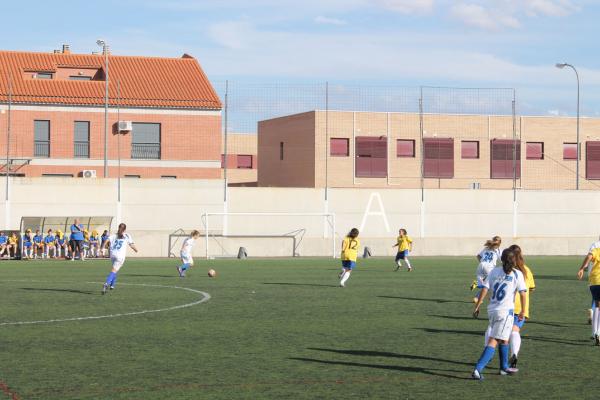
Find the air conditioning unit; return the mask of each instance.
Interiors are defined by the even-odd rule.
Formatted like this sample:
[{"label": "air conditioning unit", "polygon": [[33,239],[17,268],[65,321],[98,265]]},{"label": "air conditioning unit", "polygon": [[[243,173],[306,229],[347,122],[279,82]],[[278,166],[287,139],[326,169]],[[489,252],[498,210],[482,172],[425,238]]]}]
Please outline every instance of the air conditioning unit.
[{"label": "air conditioning unit", "polygon": [[132,121],[119,121],[118,124],[118,130],[119,132],[123,132],[132,131]]},{"label": "air conditioning unit", "polygon": [[476,190],[481,188],[481,184],[478,182],[473,182],[470,184],[470,188],[473,189],[475,189]]},{"label": "air conditioning unit", "polygon": [[96,170],[83,170],[82,173],[82,177],[84,178],[88,178],[88,179],[92,178],[96,178]]}]

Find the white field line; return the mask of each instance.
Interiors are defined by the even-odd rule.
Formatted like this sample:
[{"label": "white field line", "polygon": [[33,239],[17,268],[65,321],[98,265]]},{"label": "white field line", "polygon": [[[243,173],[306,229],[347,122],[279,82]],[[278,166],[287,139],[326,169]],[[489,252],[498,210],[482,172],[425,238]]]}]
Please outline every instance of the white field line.
[{"label": "white field line", "polygon": [[[0,323],[0,326],[19,325],[43,324],[64,322],[75,321],[92,320],[121,317],[146,314],[170,311],[194,306],[205,302],[211,299],[210,294],[199,290],[183,287],[148,284],[122,283],[118,283],[120,285],[152,287],[183,290],[202,295],[201,299],[196,301],[180,305],[165,308],[157,309],[136,311],[124,313],[113,314],[94,316],[87,316],[57,319],[30,321],[24,321],[4,322]],[[101,282],[53,282],[29,280],[3,280],[2,282],[40,283],[56,284],[57,283],[78,283],[103,285]]]}]

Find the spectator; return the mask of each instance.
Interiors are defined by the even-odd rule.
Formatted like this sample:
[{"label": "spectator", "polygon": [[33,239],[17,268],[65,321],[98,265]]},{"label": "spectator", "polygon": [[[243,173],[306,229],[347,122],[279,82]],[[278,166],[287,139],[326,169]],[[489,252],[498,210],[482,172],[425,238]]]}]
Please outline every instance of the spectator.
[{"label": "spectator", "polygon": [[10,258],[11,256],[10,252],[12,248],[13,253],[12,257],[17,257],[19,239],[15,232],[14,231],[8,239],[7,253]]},{"label": "spectator", "polygon": [[5,232],[0,232],[0,257],[4,256],[5,251],[9,257],[8,244],[8,237],[3,233]]},{"label": "spectator", "polygon": [[71,260],[74,261],[76,253],[76,251],[79,255],[80,260],[84,261],[85,259],[83,249],[84,233],[83,235],[84,228],[83,224],[80,224],[79,220],[76,218],[70,228],[71,233],[70,237],[71,247]]}]

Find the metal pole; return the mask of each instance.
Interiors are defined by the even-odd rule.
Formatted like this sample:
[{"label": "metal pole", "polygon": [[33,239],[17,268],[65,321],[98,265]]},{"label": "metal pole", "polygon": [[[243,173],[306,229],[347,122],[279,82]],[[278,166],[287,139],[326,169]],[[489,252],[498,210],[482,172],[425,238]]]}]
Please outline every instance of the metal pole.
[{"label": "metal pole", "polygon": [[223,165],[224,169],[224,202],[227,202],[228,188],[227,174],[228,162],[228,117],[228,80],[226,80],[225,85],[224,110],[224,161]]},{"label": "metal pole", "polygon": [[421,85],[420,89],[419,108],[420,140],[421,160],[420,167],[421,198],[421,202],[424,202],[424,145],[423,141],[424,137],[424,130],[423,107],[423,88]]},{"label": "metal pole", "polygon": [[118,175],[117,179],[118,187],[118,203],[122,202],[121,201],[121,168],[120,147],[120,141],[121,133],[119,129],[119,125],[118,121],[120,121],[120,99],[121,95],[120,90],[120,79],[117,82],[117,139],[118,161]]},{"label": "metal pole", "polygon": [[105,66],[106,70],[105,79],[105,106],[104,139],[104,169],[103,174],[104,178],[108,178],[108,159],[107,155],[108,143],[108,117],[109,95],[109,68],[108,47],[106,43],[104,43],[103,49],[105,56]]},{"label": "metal pole", "polygon": [[[11,125],[11,119],[12,97],[12,76],[10,70],[7,75],[8,77],[8,104],[7,127],[7,134],[6,165],[6,180],[5,201],[8,202],[9,200],[9,187],[10,165],[10,147]],[[8,224],[8,221],[5,222]]]},{"label": "metal pole", "polygon": [[571,67],[575,72],[577,80],[577,117],[576,126],[577,124],[576,130],[577,150],[576,171],[576,190],[579,190],[579,177],[580,155],[580,85],[579,76],[577,71],[575,67],[571,65]]},{"label": "metal pole", "polygon": [[[516,106],[515,95],[513,91],[512,109],[513,119],[513,141],[512,145],[513,149],[513,198],[516,202],[516,191],[517,183],[516,185],[517,177],[517,148],[516,125],[516,119],[515,121]],[[519,154],[520,157],[520,151]],[[520,163],[520,158],[519,161]]]},{"label": "metal pole", "polygon": [[326,139],[325,148],[325,173],[326,177],[325,182],[325,201],[329,200],[328,199],[328,170],[329,148],[329,91],[328,82],[326,82],[325,89],[325,135]]}]

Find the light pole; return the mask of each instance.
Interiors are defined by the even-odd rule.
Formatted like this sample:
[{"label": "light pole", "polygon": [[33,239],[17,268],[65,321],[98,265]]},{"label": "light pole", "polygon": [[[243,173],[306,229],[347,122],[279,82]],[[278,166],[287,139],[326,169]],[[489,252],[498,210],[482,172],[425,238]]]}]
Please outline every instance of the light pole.
[{"label": "light pole", "polygon": [[109,90],[109,67],[108,48],[108,44],[103,40],[98,39],[96,43],[97,45],[102,47],[105,60],[105,110],[104,133],[104,165],[103,174],[104,178],[108,178],[108,162],[107,158],[108,138],[108,112]]},{"label": "light pole", "polygon": [[579,77],[578,73],[576,69],[573,65],[566,63],[557,63],[556,66],[557,68],[562,69],[568,67],[572,68],[576,75],[577,81],[577,108],[576,133],[577,148],[576,171],[576,190],[579,190],[579,174],[580,152],[580,84]]}]

